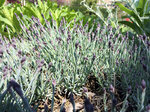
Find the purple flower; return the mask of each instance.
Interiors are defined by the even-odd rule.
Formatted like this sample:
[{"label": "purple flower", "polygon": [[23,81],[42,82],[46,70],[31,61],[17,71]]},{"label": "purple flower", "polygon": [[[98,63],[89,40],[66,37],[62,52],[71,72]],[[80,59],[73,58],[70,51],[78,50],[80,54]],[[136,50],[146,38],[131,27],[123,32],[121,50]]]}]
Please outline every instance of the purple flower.
[{"label": "purple flower", "polygon": [[117,99],[115,98],[113,98],[112,103],[113,107],[115,107],[117,103]]},{"label": "purple flower", "polygon": [[146,73],[147,70],[147,66],[144,64],[142,64],[143,68]]},{"label": "purple flower", "polygon": [[5,79],[8,73],[6,72],[3,73],[3,78]]},{"label": "purple flower", "polygon": [[116,60],[116,66],[120,65],[119,64],[118,60]]},{"label": "purple flower", "polygon": [[112,44],[110,40],[108,43],[108,47],[110,48]]},{"label": "purple flower", "polygon": [[51,61],[48,65],[48,68],[52,67],[52,63]]},{"label": "purple flower", "polygon": [[128,88],[128,94],[130,94],[132,89],[130,85]]},{"label": "purple flower", "polygon": [[22,53],[22,51],[20,49],[18,52],[18,55],[21,55]]},{"label": "purple flower", "polygon": [[21,64],[24,64],[25,60],[26,62],[26,57],[24,56],[21,60]]},{"label": "purple flower", "polygon": [[145,80],[142,80],[141,84],[143,91],[146,87],[146,83]]},{"label": "purple flower", "polygon": [[150,47],[150,41],[147,41],[147,46]]},{"label": "purple flower", "polygon": [[55,88],[56,84],[56,80],[53,79],[52,82],[52,84]]},{"label": "purple flower", "polygon": [[66,62],[64,61],[66,60],[62,59],[62,63]]},{"label": "purple flower", "polygon": [[24,16],[23,13],[20,13],[22,17]]},{"label": "purple flower", "polygon": [[13,87],[13,88],[17,93],[20,97],[23,97],[23,93],[20,86],[15,80],[10,80],[12,81],[9,81],[10,86]]},{"label": "purple flower", "polygon": [[84,57],[84,60],[87,61],[88,61],[88,57]]},{"label": "purple flower", "polygon": [[79,47],[80,51],[82,47],[80,44]]},{"label": "purple flower", "polygon": [[74,102],[74,97],[72,92],[70,95],[70,101],[72,104],[73,106]]},{"label": "purple flower", "polygon": [[93,105],[92,105],[87,97],[85,97],[84,100],[84,104],[86,112],[94,112],[94,108]]},{"label": "purple flower", "polygon": [[146,112],[149,112],[150,110],[150,103],[147,107],[146,105]]},{"label": "purple flower", "polygon": [[41,62],[41,64],[44,64],[44,59],[42,59]]},{"label": "purple flower", "polygon": [[43,58],[40,62],[40,60],[36,60],[37,65],[38,63],[38,68],[41,68],[42,67],[44,63],[44,59]]},{"label": "purple flower", "polygon": [[8,70],[8,66],[6,66],[3,68],[3,72],[9,71]]},{"label": "purple flower", "polygon": [[112,84],[111,84],[109,89],[111,93],[115,93],[115,89]]},{"label": "purple flower", "polygon": [[121,62],[124,63],[124,59],[121,59]]},{"label": "purple flower", "polygon": [[145,40],[147,37],[145,33],[143,36],[143,40]]},{"label": "purple flower", "polygon": [[70,39],[71,41],[71,36],[68,36],[67,40],[67,44],[69,44]]},{"label": "purple flower", "polygon": [[42,43],[45,45],[47,45],[47,43],[45,42]]},{"label": "purple flower", "polygon": [[129,36],[129,31],[128,33],[127,31],[125,39],[126,38],[130,37]]},{"label": "purple flower", "polygon": [[20,21],[20,20],[19,16],[15,13],[17,20]]},{"label": "purple flower", "polygon": [[97,31],[100,30],[101,25],[99,24],[101,23],[98,23],[96,31],[97,29]]},{"label": "purple flower", "polygon": [[40,15],[44,18],[45,18],[43,13]]},{"label": "purple flower", "polygon": [[75,44],[75,47],[77,50],[79,43],[78,39]]},{"label": "purple flower", "polygon": [[17,47],[13,42],[12,46],[15,50]]},{"label": "purple flower", "polygon": [[93,60],[94,61],[96,57],[95,53],[93,53],[92,61]]},{"label": "purple flower", "polygon": [[88,92],[88,89],[85,87],[83,87],[83,91],[84,93]]},{"label": "purple flower", "polygon": [[4,51],[1,49],[0,50],[0,58],[2,58],[3,54]]}]

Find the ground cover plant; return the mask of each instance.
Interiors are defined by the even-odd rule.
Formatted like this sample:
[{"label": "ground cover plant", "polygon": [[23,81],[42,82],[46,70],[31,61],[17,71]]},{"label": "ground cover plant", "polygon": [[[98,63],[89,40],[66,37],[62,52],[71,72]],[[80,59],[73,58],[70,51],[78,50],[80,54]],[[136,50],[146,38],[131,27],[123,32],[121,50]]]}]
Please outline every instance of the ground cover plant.
[{"label": "ground cover plant", "polygon": [[[146,110],[146,108],[142,105],[148,105],[149,99],[149,86],[144,93],[147,96],[141,95],[145,98],[144,104],[139,102],[140,96],[135,96],[141,94],[140,89],[136,89],[135,85],[139,85],[144,78],[145,85],[149,85],[149,69],[150,63],[149,59],[150,57],[149,42],[148,37],[144,36],[138,36],[140,42],[136,43],[135,42],[133,37],[132,42],[128,37],[128,32],[125,36],[119,33],[119,29],[115,29],[110,26],[104,27],[98,24],[96,29],[93,33],[93,29],[88,30],[88,23],[84,26],[81,20],[80,24],[74,24],[74,28],[69,28],[65,23],[65,19],[62,20],[60,26],[56,28],[57,24],[52,18],[53,24],[51,27],[49,20],[48,22],[44,17],[46,23],[46,27],[42,25],[38,18],[33,17],[30,21],[32,24],[28,30],[26,26],[23,21],[19,20],[23,32],[18,38],[14,38],[10,40],[1,37],[1,62],[0,66],[1,70],[1,92],[4,92],[7,88],[7,82],[13,78],[13,79],[19,83],[23,93],[27,97],[30,104],[32,104],[41,99],[44,100],[47,98],[52,99],[52,89],[51,82],[55,79],[57,85],[56,88],[58,92],[64,91],[65,94],[69,93],[73,93],[77,95],[82,95],[82,89],[85,85],[88,76],[95,76],[97,79],[100,86],[100,92],[104,87],[108,91],[111,84],[115,87],[118,92],[125,93],[121,95],[124,97],[128,87],[131,86],[133,94],[129,97],[131,102],[138,105],[129,105],[136,110],[139,105],[143,106],[139,109]],[[6,105],[8,99],[6,98],[2,103]],[[120,86],[127,89],[122,90]]]},{"label": "ground cover plant", "polygon": [[[150,89],[149,85],[150,81],[150,42],[149,38],[146,34],[140,35],[133,32],[134,36],[129,35],[129,31],[125,34],[120,31],[120,26],[118,26],[116,15],[112,15],[115,13],[108,13],[109,19],[105,18],[101,12],[96,12],[96,13],[101,21],[94,21],[92,26],[87,21],[86,25],[84,20],[79,21],[76,19],[72,18],[71,22],[72,26],[68,25],[68,18],[59,19],[60,23],[52,16],[52,13],[45,14],[41,14],[39,18],[33,10],[34,15],[30,19],[26,19],[27,15],[16,13],[15,15],[22,32],[18,34],[16,38],[7,38],[1,34],[0,37],[0,91],[0,111],[6,111],[10,112],[14,111],[23,112],[38,111],[41,102],[45,103],[44,105],[45,111],[57,111],[53,109],[56,104],[55,100],[59,95],[71,102],[74,112],[76,108],[76,103],[74,96],[80,96],[84,94],[84,107],[86,112],[90,111],[91,112],[95,109],[96,111],[100,110],[105,112],[110,111],[114,112],[116,111],[123,112],[127,111],[140,112],[150,111],[149,102],[150,104]],[[90,90],[98,95],[101,95],[100,104],[97,108],[91,104],[88,98],[88,93],[85,87],[90,82],[89,77],[95,77],[95,82],[98,86],[95,91]],[[59,111],[65,111],[64,109],[65,101],[59,101]],[[83,2],[84,4],[89,10],[94,11]],[[92,86],[93,89],[96,86]]]}]

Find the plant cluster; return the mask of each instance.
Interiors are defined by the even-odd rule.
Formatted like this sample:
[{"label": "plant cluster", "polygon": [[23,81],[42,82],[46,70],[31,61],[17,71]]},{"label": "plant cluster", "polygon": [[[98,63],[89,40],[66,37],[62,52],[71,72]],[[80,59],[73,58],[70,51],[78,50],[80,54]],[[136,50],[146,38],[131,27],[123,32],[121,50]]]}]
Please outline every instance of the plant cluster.
[{"label": "plant cluster", "polygon": [[[72,92],[76,94],[81,94],[82,87],[85,85],[87,77],[93,74],[97,79],[101,88],[107,87],[112,83],[116,84],[116,88],[120,86],[124,88],[128,87],[130,84],[133,88],[133,91],[136,95],[136,88],[134,87],[141,79],[145,79],[146,83],[148,83],[150,70],[149,68],[150,64],[150,52],[149,41],[146,35],[142,36],[138,36],[139,40],[137,43],[134,38],[131,40],[128,35],[128,32],[125,36],[119,33],[119,29],[115,29],[110,26],[106,27],[101,26],[98,24],[94,32],[92,27],[89,31],[88,28],[88,23],[85,25],[83,25],[81,20],[79,25],[74,22],[73,28],[67,27],[65,19],[62,20],[59,27],[57,27],[57,23],[53,18],[50,22],[43,17],[46,23],[46,27],[42,25],[39,19],[34,17],[30,20],[31,25],[26,27],[23,21],[19,19],[19,15],[17,17],[23,31],[18,38],[9,39],[1,37],[1,62],[0,67],[1,71],[1,82],[0,86],[2,93],[7,87],[7,81],[13,78],[18,82],[23,90],[23,92],[29,99],[29,103],[36,101],[36,99],[42,99],[48,97],[52,98],[51,91],[52,89],[50,85],[51,80],[55,79],[58,85],[56,90],[60,91],[64,90],[67,94],[68,91]],[[147,92],[147,97],[149,97],[149,92]],[[133,101],[136,100],[133,95]],[[121,80],[117,83],[116,80]],[[147,98],[145,102],[149,101]],[[126,90],[120,90],[123,92]]]},{"label": "plant cluster", "polygon": [[[139,0],[137,9],[133,10],[132,5],[127,5],[129,9],[118,2],[115,4],[131,16],[126,16],[126,23],[130,23],[131,25],[125,24],[134,30],[129,31],[131,32],[122,33],[120,29],[128,27],[122,25],[118,27],[117,9],[114,14],[113,9],[108,9],[107,4],[106,5],[106,12],[109,12],[106,17],[99,7],[95,12],[84,0],[82,3],[88,10],[95,14],[95,15],[89,18],[79,12],[72,11],[66,6],[60,6],[47,1],[42,2],[40,0],[35,4],[25,3],[27,4],[22,6],[19,4],[9,4],[4,6],[4,0],[0,4],[0,26],[2,35],[0,35],[0,110],[6,111],[10,111],[14,109],[17,111],[31,111],[37,107],[29,107],[35,104],[35,102],[41,101],[45,102],[47,99],[51,99],[51,110],[53,112],[55,88],[60,94],[62,91],[66,94],[70,93],[70,101],[73,107],[73,111],[75,111],[75,104],[73,94],[81,95],[89,76],[94,76],[100,85],[99,92],[104,92],[103,100],[104,110],[106,112],[110,110],[107,104],[108,101],[111,97],[111,112],[120,111],[120,112],[131,111],[141,112],[145,111],[150,112],[150,107],[148,104],[150,101],[150,89],[149,85],[150,77],[150,46],[149,31],[145,25],[149,23],[149,19],[140,19],[147,16],[150,12],[144,11],[150,9],[147,0],[143,1]],[[86,96],[86,91],[85,93],[85,110],[88,112],[87,108],[90,107],[90,112],[93,112],[93,107]],[[117,108],[118,101],[117,94],[125,99],[121,99],[123,103],[121,108]],[[136,14],[134,11],[141,9],[144,5],[146,9]],[[64,111],[64,101],[59,111]],[[130,27],[135,23],[134,28]],[[110,97],[108,96],[107,91],[109,91]],[[97,16],[100,18],[93,20]],[[45,103],[45,112],[47,107]],[[8,106],[10,108],[4,108]]]},{"label": "plant cluster", "polygon": [[[31,24],[29,20],[32,16],[39,18],[39,19],[43,26],[44,25],[46,24],[44,18],[41,16],[44,16],[46,20],[51,20],[52,18],[56,21],[57,25],[58,26],[59,26],[62,19],[65,18],[66,22],[67,25],[71,27],[74,21],[72,20],[76,19],[76,23],[77,22],[82,19],[84,19],[84,25],[87,21],[91,21],[91,25],[95,17],[93,15],[92,17],[88,16],[88,17],[83,15],[80,11],[76,12],[70,8],[66,6],[60,6],[56,3],[49,0],[48,1],[44,1],[38,0],[38,2],[34,4],[27,1],[25,5],[22,5],[17,3],[4,5],[5,1],[6,0],[3,0],[0,5],[0,29],[1,29],[0,33],[8,37],[10,36],[11,37],[17,36],[18,34],[22,32],[22,30],[16,17],[16,14],[23,20],[26,25],[26,26]],[[22,15],[24,15],[24,18],[22,18]],[[51,15],[48,14],[51,13]]]}]

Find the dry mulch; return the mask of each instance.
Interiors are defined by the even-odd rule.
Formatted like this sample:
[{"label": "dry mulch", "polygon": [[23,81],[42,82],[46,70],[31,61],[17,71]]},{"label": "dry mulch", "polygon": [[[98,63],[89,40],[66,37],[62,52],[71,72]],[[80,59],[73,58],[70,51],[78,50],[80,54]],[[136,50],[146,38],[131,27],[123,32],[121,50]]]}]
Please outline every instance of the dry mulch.
[{"label": "dry mulch", "polygon": [[[94,108],[94,112],[104,112],[104,108],[103,97],[104,93],[99,91],[99,87],[100,88],[95,77],[94,76],[90,76],[88,79],[86,86],[85,86],[88,90],[87,95],[88,93],[88,97],[91,103],[92,105],[93,103]],[[69,101],[69,97],[65,95],[65,96],[57,92],[56,91],[54,102],[55,100],[54,107],[54,112],[58,112],[60,111],[60,107],[64,99],[66,99],[65,107],[66,111],[67,112],[72,112],[72,108],[73,110],[71,103]],[[76,108],[77,109],[76,112],[84,112],[84,98],[83,94],[82,96],[76,96],[74,95],[75,102]],[[46,102],[41,101],[39,106],[38,107],[38,111],[36,112],[44,112],[44,107],[45,109],[44,105],[47,104],[47,109],[48,107],[49,111],[50,112],[51,102],[48,98],[46,101]],[[110,94],[108,93],[106,93],[107,98],[108,100],[107,99],[107,104],[106,104],[108,108],[109,111],[111,108],[111,101]],[[121,105],[122,106],[121,98],[120,100],[119,95],[116,94],[117,98],[118,102],[117,100],[117,104],[116,106],[117,110],[120,109]]]}]

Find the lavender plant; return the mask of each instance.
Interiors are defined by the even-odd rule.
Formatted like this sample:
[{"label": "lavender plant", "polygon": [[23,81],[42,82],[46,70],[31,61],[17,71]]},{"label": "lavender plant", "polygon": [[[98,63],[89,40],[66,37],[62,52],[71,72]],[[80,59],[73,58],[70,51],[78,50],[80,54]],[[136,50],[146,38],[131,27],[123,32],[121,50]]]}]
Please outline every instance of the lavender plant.
[{"label": "lavender plant", "polygon": [[[64,18],[58,28],[56,22],[53,18],[50,22],[44,18],[46,24],[46,28],[40,23],[39,19],[33,17],[30,21],[32,25],[26,26],[23,21],[19,20],[23,32],[18,38],[14,38],[9,40],[1,37],[0,43],[0,56],[1,60],[0,67],[1,70],[0,75],[1,82],[0,83],[0,88],[3,93],[7,88],[7,81],[13,78],[19,83],[25,96],[28,96],[29,103],[34,103],[38,99],[52,98],[52,88],[50,85],[52,80],[55,79],[57,85],[55,88],[59,91],[65,90],[65,92],[70,91],[75,94],[81,94],[82,86],[85,85],[88,76],[93,75],[97,78],[99,84],[102,88],[104,87],[108,88],[110,84],[117,85],[114,87],[119,87],[126,88],[129,84],[133,87],[132,89],[136,96],[136,90],[135,85],[143,79],[144,79],[146,83],[149,83],[150,76],[148,75],[150,72],[149,65],[150,67],[150,54],[149,41],[145,35],[139,37],[139,43],[138,48],[134,40],[129,40],[128,32],[125,36],[119,33],[119,28],[117,29],[112,28],[110,25],[104,27],[99,24],[97,25],[97,29],[93,32],[93,27],[88,31],[88,23],[84,26],[81,20],[80,24],[75,23],[73,28],[66,26],[66,22]],[[145,103],[149,102],[149,87],[147,87],[147,94],[146,94],[148,98],[144,100]],[[51,21],[53,25],[49,25]],[[134,98],[134,95],[131,97]],[[123,92],[126,90],[122,90]]]}]

